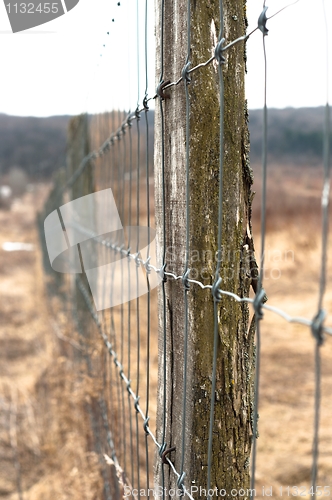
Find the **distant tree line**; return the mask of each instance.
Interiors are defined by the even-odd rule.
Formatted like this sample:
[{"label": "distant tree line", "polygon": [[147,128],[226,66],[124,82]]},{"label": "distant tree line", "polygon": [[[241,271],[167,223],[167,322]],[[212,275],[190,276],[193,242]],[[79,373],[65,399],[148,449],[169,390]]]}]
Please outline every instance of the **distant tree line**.
[{"label": "distant tree line", "polygon": [[[56,170],[66,165],[67,142],[67,132],[70,116],[56,116],[44,118],[30,117],[19,117],[0,114],[0,176],[8,173],[11,168],[18,168],[27,173],[30,179],[43,179],[50,178]],[[153,135],[154,111],[148,112],[149,130],[149,140],[151,171],[153,168]],[[141,154],[142,166],[144,161],[144,151],[146,142],[145,119],[141,115],[140,126]],[[132,143],[136,148],[137,140],[137,127],[132,125]],[[89,116],[93,129],[93,117]],[[120,112],[115,112],[115,117],[119,116]],[[125,112],[120,114],[125,116]],[[99,147],[100,144],[94,146]]]},{"label": "distant tree line", "polygon": [[43,118],[10,116],[0,113],[0,173],[5,174],[13,167],[18,167],[27,173],[31,177],[50,177],[53,171],[58,168],[65,165],[66,149],[66,138],[69,116],[63,116]]},{"label": "distant tree line", "polygon": [[[50,178],[54,172],[65,165],[66,160],[67,129],[70,116],[55,116],[46,118],[28,117],[19,117],[0,114],[0,175],[5,174],[13,167],[18,167],[25,171],[31,179]],[[299,109],[287,108],[282,110],[270,109],[268,114],[269,118],[268,143],[269,157],[272,162],[317,164],[321,161],[323,146],[324,107],[318,108],[303,108]],[[249,121],[251,148],[251,157],[253,162],[259,161],[261,156],[262,130],[262,110],[250,110],[249,115]],[[148,112],[149,120],[149,129],[150,157],[153,158],[153,133],[154,111]],[[142,120],[141,135],[142,144],[145,145],[145,128]],[[136,127],[132,127],[134,141]]]},{"label": "distant tree line", "polygon": [[[291,108],[281,109],[270,109],[268,112],[268,149],[269,159],[275,163],[289,163],[314,165],[321,162],[323,153],[324,119],[324,107],[316,108],[303,108],[297,109]],[[250,120],[249,124],[250,134],[250,139],[251,157],[254,162],[259,161],[261,157],[262,145],[262,132],[263,118],[261,110],[251,110],[249,113]]]}]

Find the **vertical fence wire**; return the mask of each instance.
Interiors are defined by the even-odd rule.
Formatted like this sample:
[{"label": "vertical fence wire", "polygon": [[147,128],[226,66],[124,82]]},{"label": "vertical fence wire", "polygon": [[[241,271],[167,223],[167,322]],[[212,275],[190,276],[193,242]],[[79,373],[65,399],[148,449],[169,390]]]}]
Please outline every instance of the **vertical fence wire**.
[{"label": "vertical fence wire", "polygon": [[261,321],[263,317],[261,307],[265,294],[263,287],[264,266],[265,258],[265,244],[266,222],[266,193],[267,171],[267,62],[265,38],[267,33],[265,28],[266,20],[266,9],[264,0],[263,9],[262,24],[261,28],[262,34],[264,65],[264,93],[263,116],[263,129],[262,152],[262,191],[261,214],[261,242],[260,265],[257,290],[254,304],[255,310],[256,332],[255,370],[254,400],[253,429],[253,439],[251,465],[251,482],[250,486],[252,493],[255,488],[256,459],[257,451],[257,433],[258,415],[259,395],[260,373],[261,339]]},{"label": "vertical fence wire", "polygon": [[[136,120],[137,134],[137,141],[136,174],[136,226],[139,227],[140,221],[140,172],[141,174],[140,165],[141,135],[140,132],[140,116],[138,113],[139,109],[140,89],[140,62],[139,49],[140,45],[139,32],[139,2],[137,0],[136,4],[137,14],[136,12],[137,21],[136,26],[137,34],[137,78],[138,82],[137,95],[137,105],[136,110],[137,116]],[[139,265],[136,265],[136,292],[137,296],[136,303],[136,355],[136,400],[139,401],[140,383],[139,385],[140,377],[141,338],[140,331],[140,308],[139,285],[139,273],[141,273],[141,269]],[[139,414],[136,409],[136,458],[138,466],[137,473],[138,497],[140,498],[141,477],[140,476],[140,452],[139,419]],[[139,256],[140,243],[139,232],[138,232],[136,237],[137,241],[136,242],[135,253]]]},{"label": "vertical fence wire", "polygon": [[[167,401],[166,397],[167,385],[167,358],[166,327],[166,300],[165,277],[163,277],[162,284],[162,312],[163,334],[163,357],[162,361],[163,367],[163,401],[161,439],[161,446],[159,451],[160,457],[166,449],[166,423]],[[159,108],[161,124],[161,156],[162,196],[162,268],[165,273],[166,261],[166,205],[165,207],[166,197],[165,168],[165,146],[164,142],[165,130],[164,112],[163,107],[162,96],[159,94]],[[164,40],[165,18],[165,0],[162,0],[160,10],[160,67],[159,90],[164,80]],[[162,485],[162,496],[163,500],[166,498],[165,489],[165,465],[163,461],[161,465]]]},{"label": "vertical fence wire", "polygon": [[326,314],[323,308],[323,301],[326,288],[327,272],[329,220],[330,192],[330,117],[329,94],[329,69],[330,63],[329,58],[327,17],[325,5],[325,1],[322,0],[325,33],[326,35],[326,101],[324,119],[323,150],[323,185],[321,205],[322,205],[322,238],[321,263],[319,293],[318,304],[318,311],[312,326],[312,330],[315,340],[314,356],[315,372],[315,387],[314,410],[314,426],[312,450],[312,466],[311,479],[313,494],[318,496],[316,491],[318,470],[319,446],[319,433],[320,415],[321,393],[321,356],[320,349],[324,341],[322,327]]},{"label": "vertical fence wire", "polygon": [[[146,259],[147,263],[150,255],[150,190],[149,153],[149,134],[148,111],[148,106],[147,102],[148,96],[148,18],[148,0],[145,0],[144,31],[144,47],[145,55],[144,59],[145,67],[145,87],[143,104],[144,106],[145,130],[146,137],[145,152],[145,164],[146,186],[147,223],[148,231],[148,241]],[[147,318],[146,360],[146,395],[145,418],[144,424],[145,436],[145,451],[146,473],[146,484],[148,495],[147,495],[150,500],[149,462],[149,442],[148,444],[149,435],[147,431],[146,431],[149,420],[150,380],[150,328],[151,306],[151,294],[149,276],[148,271],[146,276],[147,286],[147,306],[146,310]]]},{"label": "vertical fence wire", "polygon": [[182,281],[184,288],[184,330],[183,369],[183,385],[182,408],[182,430],[181,453],[180,477],[177,484],[182,488],[185,475],[184,466],[186,439],[186,426],[187,398],[188,344],[188,313],[189,315],[188,300],[189,285],[187,278],[190,272],[189,266],[190,236],[190,99],[189,90],[190,78],[188,72],[190,66],[191,36],[191,4],[189,0],[187,2],[187,55],[185,65],[183,69],[183,77],[185,89],[186,111],[186,201],[186,212],[185,216],[186,224],[185,249],[185,267]]}]

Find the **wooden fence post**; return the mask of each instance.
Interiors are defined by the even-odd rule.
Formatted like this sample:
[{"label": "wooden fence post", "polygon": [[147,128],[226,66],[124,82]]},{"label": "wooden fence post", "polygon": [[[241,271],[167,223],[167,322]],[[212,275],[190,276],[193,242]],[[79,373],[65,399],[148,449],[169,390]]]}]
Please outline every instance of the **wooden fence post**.
[{"label": "wooden fence post", "polygon": [[[252,172],[249,163],[249,137],[247,125],[248,116],[244,91],[244,80],[246,59],[245,46],[243,41],[224,52],[224,149],[223,228],[222,248],[219,254],[217,241],[220,143],[219,94],[218,69],[216,59],[209,65],[191,73],[189,124],[190,128],[189,159],[190,182],[189,259],[190,277],[208,285],[214,284],[216,265],[216,253],[221,259],[221,287],[242,297],[248,296],[251,283],[251,259],[254,259],[251,231]],[[219,340],[214,415],[211,480],[211,488],[225,489],[229,495],[232,489],[249,489],[249,463],[252,434],[254,351],[254,327],[250,326],[249,306],[224,295],[219,306]],[[164,133],[162,137],[162,116],[159,102],[156,106],[155,136],[156,227],[160,261],[165,247],[166,271],[182,276],[185,268],[186,228],[186,104],[184,82],[165,91],[169,97],[161,102],[164,120]],[[189,324],[184,466],[186,489],[191,489],[195,498],[207,496],[198,489],[207,487],[208,441],[211,398],[214,318],[211,289],[203,289],[191,283],[188,295],[188,318]],[[162,445],[164,417],[166,448],[177,447],[169,456],[177,471],[181,471],[182,449],[182,407],[184,368],[184,286],[182,281],[168,277],[165,286],[165,301],[161,289],[159,295],[159,384],[157,427],[157,439]],[[187,57],[187,1],[170,2],[158,0],[156,6],[156,71],[158,82],[162,69],[164,81],[176,81],[181,74]],[[206,61],[214,54],[219,32],[219,1],[201,2],[191,1],[191,67]],[[226,44],[245,34],[246,26],[245,0],[224,0],[224,35]],[[162,485],[162,468],[164,468],[164,487],[176,489],[176,477],[168,464],[163,465],[158,457],[156,471],[156,484]],[[164,3],[163,64],[161,69],[161,8]],[[163,187],[165,191],[165,242],[163,238]],[[162,174],[162,142],[164,146],[164,178]],[[164,360],[166,364],[166,395],[164,391]],[[166,310],[166,332],[163,327],[164,303]],[[166,354],[164,359],[164,336],[166,334]],[[166,396],[166,413],[162,405]]]}]

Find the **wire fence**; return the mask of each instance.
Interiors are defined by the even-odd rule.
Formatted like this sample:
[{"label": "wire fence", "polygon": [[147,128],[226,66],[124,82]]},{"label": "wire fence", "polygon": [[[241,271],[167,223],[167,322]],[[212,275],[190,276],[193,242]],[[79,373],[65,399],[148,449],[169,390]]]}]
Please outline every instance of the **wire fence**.
[{"label": "wire fence", "polygon": [[[87,407],[95,450],[100,458],[106,499],[119,498],[124,494],[140,497],[141,488],[153,496],[152,488],[160,487],[161,497],[166,498],[165,466],[170,469],[182,494],[193,499],[190,487],[195,477],[189,477],[185,465],[185,448],[189,438],[186,428],[187,396],[189,390],[188,367],[188,339],[190,327],[189,298],[197,287],[209,294],[213,305],[213,358],[211,362],[211,400],[207,448],[207,488],[209,499],[215,486],[211,477],[214,449],[213,445],[220,318],[219,312],[221,299],[228,296],[238,303],[251,304],[255,313],[256,329],[256,354],[251,463],[251,497],[255,488],[257,417],[259,404],[261,327],[264,310],[274,313],[286,321],[309,327],[315,339],[315,416],[312,455],[312,487],[315,495],[317,485],[321,367],[321,348],[327,335],[332,335],[332,328],[325,325],[326,314],[323,307],[327,273],[330,169],[330,111],[327,97],[324,132],[324,184],[322,196],[322,249],[319,294],[315,318],[291,316],[281,309],[265,303],[264,279],[266,228],[266,201],[268,113],[266,95],[267,88],[265,39],[268,19],[265,1],[255,29],[233,40],[225,40],[223,1],[219,2],[219,35],[213,56],[191,68],[192,5],[187,1],[187,52],[181,75],[171,83],[165,73],[165,1],[161,0],[158,14],[160,37],[160,74],[156,93],[149,96],[148,57],[149,1],[137,2],[136,25],[137,46],[142,46],[138,33],[144,33],[143,54],[137,53],[137,82],[144,74],[145,86],[141,102],[141,87],[138,82],[136,110],[127,112],[115,110],[94,115],[83,115],[73,120],[69,132],[67,171],[59,175],[45,209],[45,217],[57,210],[69,247],[71,230],[64,220],[64,212],[57,209],[74,200],[111,188],[122,225],[127,231],[126,236],[120,231],[97,234],[79,220],[72,220],[71,225],[80,236],[78,250],[82,273],[69,275],[56,273],[57,287],[66,290],[67,311],[80,335],[72,339],[78,362],[85,365],[83,371],[91,382]],[[192,74],[203,72],[212,64],[217,64],[220,113],[218,186],[219,194],[217,248],[221,252],[223,241],[224,120],[225,116],[223,67],[226,53],[259,33],[262,37],[265,66],[262,176],[261,239],[260,265],[254,298],[239,296],[236,292],[223,289],[220,260],[216,264],[213,282],[207,284],[190,276],[190,180],[190,83]],[[165,103],[174,87],[185,101],[186,116],[185,141],[185,165],[186,173],[184,222],[186,249],[182,272],[177,274],[168,270],[166,242],[168,201],[165,177]],[[179,458],[176,465],[172,457],[175,447],[167,443],[166,416],[169,412],[167,389],[172,382],[166,360],[167,288],[173,281],[183,287],[184,315],[182,328],[184,343],[183,358],[176,361],[183,367],[181,431],[181,443],[177,443]],[[162,143],[154,145],[160,151],[162,196],[159,261],[154,254],[155,199],[154,195],[153,122],[154,113],[149,107],[154,100],[159,108]],[[87,247],[94,259],[94,268],[103,267],[98,276],[104,279],[100,301],[107,306],[116,294],[121,299],[111,307],[96,306],[83,250],[83,241],[88,241]],[[94,217],[105,221],[110,217],[107,204],[96,209]],[[160,485],[153,481],[154,468],[157,463],[161,464],[162,472]],[[143,277],[146,293],[139,293],[140,273]],[[126,289],[134,290],[132,300],[126,300]],[[156,411],[161,415],[161,427],[157,428]],[[163,375],[157,381],[157,362]],[[113,274],[115,267],[106,267],[115,262],[118,274]],[[158,325],[163,340],[158,344]],[[157,287],[159,291],[159,309],[157,314]],[[142,231],[135,232],[135,228],[145,228],[144,237]],[[45,242],[45,264],[48,268]]]}]

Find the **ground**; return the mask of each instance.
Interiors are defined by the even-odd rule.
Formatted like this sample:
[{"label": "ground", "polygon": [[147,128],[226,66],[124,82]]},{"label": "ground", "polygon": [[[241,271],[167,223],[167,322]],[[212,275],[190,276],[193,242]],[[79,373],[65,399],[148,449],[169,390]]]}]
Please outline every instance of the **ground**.
[{"label": "ground", "polygon": [[[0,289],[1,293],[0,312],[1,318],[0,341],[1,370],[0,375],[0,444],[0,498],[4,500],[25,499],[101,499],[99,464],[95,454],[87,451],[85,443],[86,422],[82,418],[82,393],[72,374],[71,359],[65,356],[64,346],[68,340],[65,321],[58,312],[54,318],[55,305],[47,300],[35,215],[48,191],[47,185],[37,184],[21,198],[15,201],[11,210],[0,210]],[[267,496],[272,486],[274,496],[308,496],[312,458],[314,391],[314,339],[308,327],[290,323],[273,312],[265,311],[261,326],[262,336],[259,431],[256,480],[257,498]],[[321,252],[320,194],[322,180],[313,168],[290,168],[272,166],[268,190],[265,288],[269,297],[268,304],[279,308],[291,315],[312,318],[317,313]],[[332,338],[327,335],[321,348],[322,368],[319,475],[317,485],[332,487],[332,430],[331,426],[332,404],[331,396],[332,378]],[[324,307],[329,313],[325,324],[332,325],[332,262],[328,262],[327,286]],[[6,242],[21,242],[34,244],[33,251],[4,251],[1,246]],[[259,253],[259,195],[254,205],[254,233],[256,249]],[[258,172],[255,190],[260,188]],[[287,486],[300,488],[287,490]]]}]

